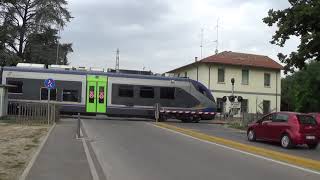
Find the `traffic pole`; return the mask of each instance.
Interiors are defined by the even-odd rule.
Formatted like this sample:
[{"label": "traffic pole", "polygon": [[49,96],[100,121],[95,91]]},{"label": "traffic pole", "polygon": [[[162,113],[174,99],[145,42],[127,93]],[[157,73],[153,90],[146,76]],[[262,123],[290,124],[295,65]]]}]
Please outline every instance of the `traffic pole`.
[{"label": "traffic pole", "polygon": [[48,118],[47,116],[48,120],[47,118],[48,124],[49,126],[50,122],[50,94],[51,92],[49,87],[48,89],[48,99],[47,108],[47,112]]}]

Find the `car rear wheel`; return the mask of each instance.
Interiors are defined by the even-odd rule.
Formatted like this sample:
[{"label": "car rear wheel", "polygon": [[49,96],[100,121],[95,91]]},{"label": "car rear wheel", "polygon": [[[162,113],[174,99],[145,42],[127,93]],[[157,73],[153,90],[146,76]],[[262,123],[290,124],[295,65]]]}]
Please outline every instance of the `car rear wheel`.
[{"label": "car rear wheel", "polygon": [[288,136],[290,135],[284,134],[281,139],[281,145],[282,147],[287,149],[292,148],[293,145],[292,142],[291,138]]},{"label": "car rear wheel", "polygon": [[252,129],[248,131],[247,136],[248,140],[251,141],[256,141],[256,136],[254,130],[252,130]]},{"label": "car rear wheel", "polygon": [[318,145],[318,143],[313,143],[311,144],[307,144],[308,148],[311,149],[316,149]]}]

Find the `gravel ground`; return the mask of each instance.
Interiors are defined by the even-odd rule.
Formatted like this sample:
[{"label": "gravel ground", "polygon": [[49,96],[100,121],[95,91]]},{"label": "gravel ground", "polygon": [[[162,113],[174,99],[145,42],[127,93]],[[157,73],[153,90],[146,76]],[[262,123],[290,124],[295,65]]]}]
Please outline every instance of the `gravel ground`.
[{"label": "gravel ground", "polygon": [[18,178],[32,157],[33,153],[35,152],[39,145],[42,140],[49,130],[49,126],[28,126],[9,123],[0,123],[0,180],[14,180]]}]

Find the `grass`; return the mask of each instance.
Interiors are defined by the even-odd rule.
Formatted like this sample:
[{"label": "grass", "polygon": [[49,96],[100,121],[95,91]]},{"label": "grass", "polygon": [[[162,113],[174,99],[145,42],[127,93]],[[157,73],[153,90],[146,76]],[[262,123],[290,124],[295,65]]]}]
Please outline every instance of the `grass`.
[{"label": "grass", "polygon": [[[13,116],[4,116],[6,117],[1,117],[0,119],[0,123],[5,124],[21,124],[26,125],[39,126],[48,125],[46,119],[36,120],[20,120],[16,119],[19,117]],[[50,126],[52,123],[51,121]]]},{"label": "grass", "polygon": [[36,144],[38,144],[40,142],[39,139],[40,138],[33,138],[32,142]]},{"label": "grass", "polygon": [[41,126],[30,124],[23,124],[20,122],[10,119],[2,119],[0,122],[0,180],[12,180],[17,178],[21,173],[32,156],[35,151],[39,146],[43,137],[47,134],[49,127],[45,124]]},{"label": "grass", "polygon": [[25,144],[24,150],[28,151],[29,150],[32,148],[39,146],[37,145],[31,144],[27,144],[26,146]]},{"label": "grass", "polygon": [[14,153],[9,152],[6,152],[2,153],[3,155],[8,156],[16,156],[16,154]]},{"label": "grass", "polygon": [[232,122],[234,123],[229,123],[228,126],[230,128],[242,130],[246,130],[247,128],[247,126],[245,126],[238,122]]},{"label": "grass", "polygon": [[15,164],[9,166],[9,168],[13,169],[22,168],[25,164],[25,162],[19,162]]}]

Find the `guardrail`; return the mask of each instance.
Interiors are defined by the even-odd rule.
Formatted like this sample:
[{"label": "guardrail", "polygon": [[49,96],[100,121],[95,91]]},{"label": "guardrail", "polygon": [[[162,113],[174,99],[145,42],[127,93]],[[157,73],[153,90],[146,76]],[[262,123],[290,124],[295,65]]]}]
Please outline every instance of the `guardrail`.
[{"label": "guardrail", "polygon": [[59,105],[55,104],[51,104],[39,102],[38,103],[34,102],[8,102],[8,115],[4,118],[11,121],[15,121],[17,123],[29,125],[42,124],[51,124],[59,120],[60,116]]}]

